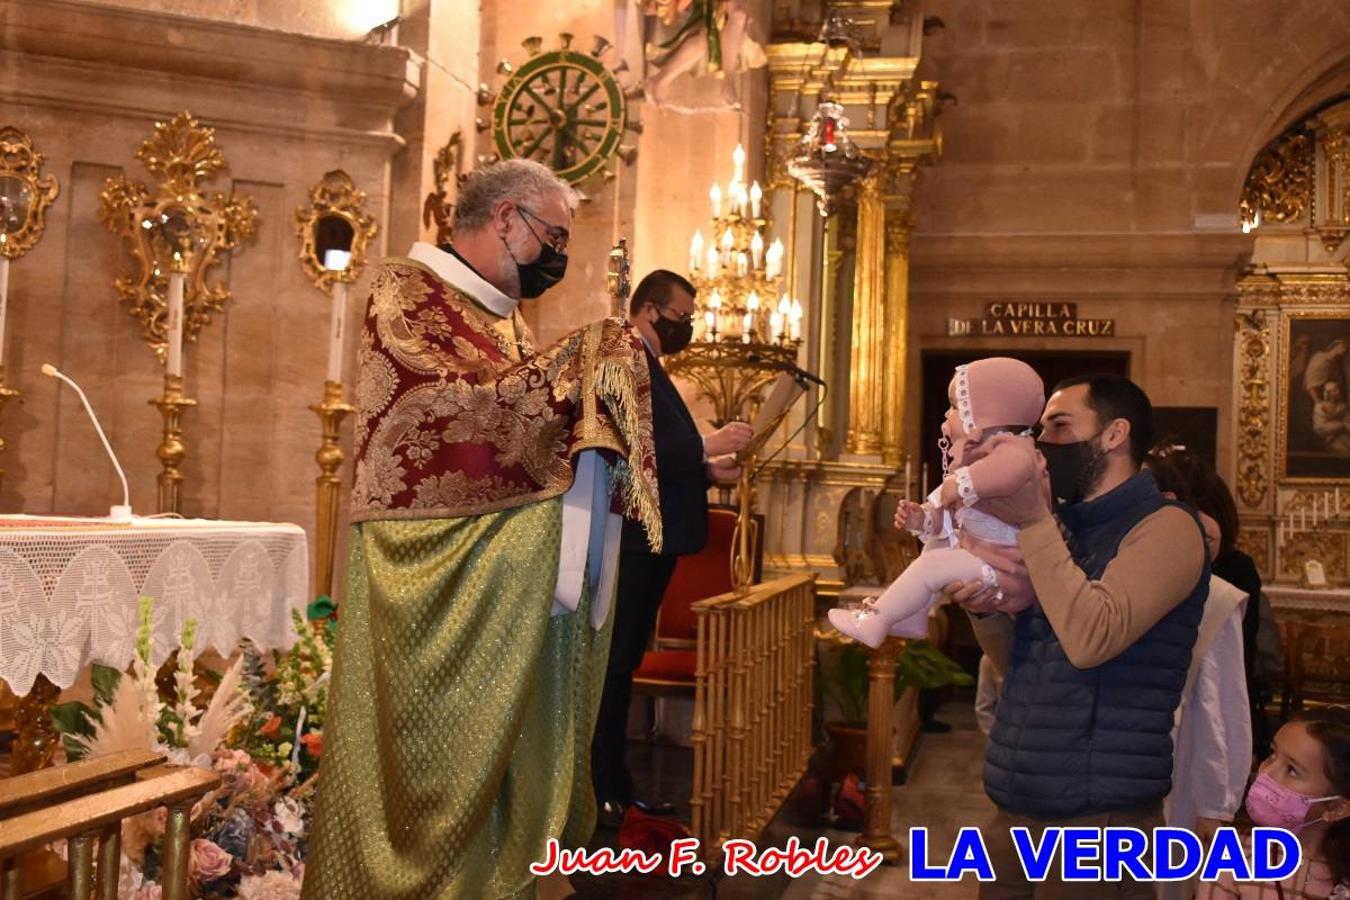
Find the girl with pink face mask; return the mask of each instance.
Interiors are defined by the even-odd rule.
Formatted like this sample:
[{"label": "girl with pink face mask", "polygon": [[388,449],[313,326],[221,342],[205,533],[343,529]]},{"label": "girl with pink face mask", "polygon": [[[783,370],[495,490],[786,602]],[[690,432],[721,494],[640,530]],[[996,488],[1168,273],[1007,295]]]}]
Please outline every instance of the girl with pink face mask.
[{"label": "girl with pink face mask", "polygon": [[1284,725],[1274,737],[1274,751],[1262,765],[1248,792],[1245,807],[1254,825],[1286,828],[1298,836],[1304,858],[1298,870],[1281,882],[1237,882],[1225,874],[1217,883],[1201,884],[1196,900],[1350,900],[1350,709],[1332,707]]},{"label": "girl with pink face mask", "polygon": [[905,500],[897,511],[897,526],[907,528],[925,544],[925,551],[875,600],[866,601],[860,609],[834,609],[827,616],[837,630],[874,649],[890,634],[914,638],[928,635],[928,611],[946,585],[960,581],[980,581],[998,591],[999,611],[1011,613],[1027,608],[1035,598],[1017,541],[1018,527],[997,518],[988,503],[1011,495],[1031,480],[1044,481],[1044,471],[1031,434],[1045,404],[1044,384],[1032,368],[1019,360],[995,357],[957,366],[948,391],[950,406],[941,428],[944,459],[944,479],[922,505]]}]

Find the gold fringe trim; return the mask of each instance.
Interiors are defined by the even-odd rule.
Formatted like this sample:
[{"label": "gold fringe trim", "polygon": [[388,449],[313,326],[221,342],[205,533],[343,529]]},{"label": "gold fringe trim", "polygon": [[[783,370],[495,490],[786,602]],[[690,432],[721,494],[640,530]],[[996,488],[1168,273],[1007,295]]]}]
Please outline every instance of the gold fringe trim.
[{"label": "gold fringe trim", "polygon": [[630,366],[613,359],[606,359],[600,362],[595,389],[596,393],[606,404],[614,418],[618,430],[627,443],[628,459],[620,459],[615,469],[614,478],[623,493],[625,513],[632,514],[643,524],[654,552],[660,552],[663,541],[663,531],[656,485],[642,468],[641,459],[654,450],[642,440],[635,378]]}]

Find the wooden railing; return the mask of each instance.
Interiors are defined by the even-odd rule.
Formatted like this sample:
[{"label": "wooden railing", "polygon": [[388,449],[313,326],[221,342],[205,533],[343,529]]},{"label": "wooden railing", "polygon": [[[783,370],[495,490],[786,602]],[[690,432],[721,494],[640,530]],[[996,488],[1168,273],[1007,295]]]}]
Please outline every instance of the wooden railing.
[{"label": "wooden railing", "polygon": [[799,574],[752,586],[745,594],[730,593],[700,601],[692,607],[698,617],[695,696],[692,729],[693,752],[692,830],[709,857],[717,856],[727,838],[756,838],[781,805],[802,774],[812,752],[814,574]]},{"label": "wooden railing", "polygon": [[220,776],[204,768],[159,766],[162,756],[144,751],[129,751],[25,774],[0,782],[0,900],[19,900],[22,893],[20,860],[23,855],[58,840],[67,840],[66,896],[72,900],[116,900],[121,853],[120,830],[123,819],[163,806],[168,808],[162,880],[164,900],[187,900],[190,843],[189,820],[190,809],[204,794],[220,785]]}]

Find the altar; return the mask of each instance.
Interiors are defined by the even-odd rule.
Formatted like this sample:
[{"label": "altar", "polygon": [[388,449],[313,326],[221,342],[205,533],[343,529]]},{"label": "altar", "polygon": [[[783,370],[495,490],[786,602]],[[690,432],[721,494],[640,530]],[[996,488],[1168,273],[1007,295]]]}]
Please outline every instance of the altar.
[{"label": "altar", "polygon": [[244,638],[263,649],[288,649],[296,639],[292,616],[309,602],[308,542],[304,530],[297,525],[172,518],[138,518],[123,524],[104,519],[9,516],[0,518],[0,664],[0,677],[20,699],[15,765],[19,770],[46,765],[54,748],[47,707],[94,662],[125,671],[134,656],[141,596],[153,598],[151,663],[160,666],[176,647],[186,621],[196,621],[197,649],[212,648],[227,657]]}]

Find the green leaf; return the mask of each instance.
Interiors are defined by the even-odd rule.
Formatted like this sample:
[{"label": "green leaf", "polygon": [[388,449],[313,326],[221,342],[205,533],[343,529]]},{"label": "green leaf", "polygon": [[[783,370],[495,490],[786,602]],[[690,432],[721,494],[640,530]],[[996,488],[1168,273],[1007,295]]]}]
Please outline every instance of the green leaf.
[{"label": "green leaf", "polygon": [[49,708],[54,729],[61,734],[71,734],[87,736],[91,736],[94,731],[95,714],[93,709],[78,700],[65,703],[55,704]]},{"label": "green leaf", "polygon": [[337,612],[337,605],[328,595],[320,595],[308,605],[306,613],[306,618],[311,621],[319,619],[332,617]]},{"label": "green leaf", "polygon": [[119,669],[98,664],[93,664],[91,668],[91,676],[95,698],[98,706],[109,705],[123,674]]}]

